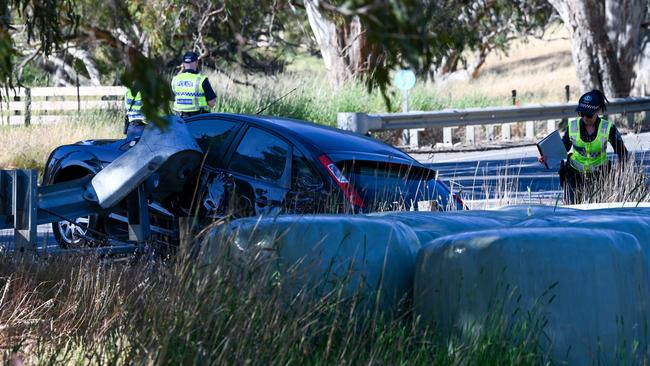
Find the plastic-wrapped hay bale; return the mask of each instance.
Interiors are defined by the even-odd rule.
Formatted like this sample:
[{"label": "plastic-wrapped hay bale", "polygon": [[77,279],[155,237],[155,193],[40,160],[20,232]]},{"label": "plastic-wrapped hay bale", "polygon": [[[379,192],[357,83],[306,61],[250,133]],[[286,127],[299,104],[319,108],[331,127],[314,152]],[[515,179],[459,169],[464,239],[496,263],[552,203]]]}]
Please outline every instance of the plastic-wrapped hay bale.
[{"label": "plastic-wrapped hay bale", "polygon": [[417,236],[421,244],[427,243],[437,238],[460,232],[483,230],[500,227],[504,227],[507,223],[497,218],[490,218],[487,214],[479,218],[474,214],[470,214],[466,211],[464,212],[395,212],[380,214],[376,216],[404,224],[413,230]]},{"label": "plastic-wrapped hay bale", "polygon": [[[377,301],[381,310],[398,309],[400,302],[411,296],[412,292],[415,258],[420,246],[414,232],[402,224],[379,218],[360,216],[283,216],[275,218],[237,220],[230,224],[231,246],[240,256],[258,255],[261,247],[267,257],[269,265],[276,271],[289,297],[304,289],[316,290],[315,295],[322,294],[338,286],[343,286],[346,296],[351,296],[360,291],[364,299],[363,304],[372,305]],[[217,241],[224,236],[218,235],[212,238],[207,248],[218,248]]]},{"label": "plastic-wrapped hay bale", "polygon": [[650,268],[650,210],[636,209],[603,209],[599,210],[579,211],[561,215],[551,215],[539,218],[530,218],[519,223],[515,226],[524,227],[568,227],[592,229],[608,229],[621,231],[633,235],[641,245],[648,268]]},{"label": "plastic-wrapped hay bale", "polygon": [[[432,325],[442,334],[472,337],[483,334],[504,321],[514,330],[526,322],[529,329],[535,329],[535,324],[545,324],[539,339],[541,348],[555,361],[578,365],[592,364],[598,362],[613,363],[621,355],[631,363],[645,351],[647,322],[647,270],[640,246],[635,237],[624,232],[609,230],[552,227],[548,228],[519,228],[468,233],[441,238],[423,247],[417,257],[414,291],[415,314],[421,316],[425,324]],[[633,351],[635,342],[639,342],[639,350]]]},{"label": "plastic-wrapped hay bale", "polygon": [[393,212],[373,214],[372,216],[385,218],[403,223],[412,229],[418,237],[421,244],[425,244],[437,238],[457,233],[509,227],[531,218],[541,218],[561,214],[579,212],[578,210],[559,207],[539,206],[511,206],[499,210],[481,211],[418,212]]}]

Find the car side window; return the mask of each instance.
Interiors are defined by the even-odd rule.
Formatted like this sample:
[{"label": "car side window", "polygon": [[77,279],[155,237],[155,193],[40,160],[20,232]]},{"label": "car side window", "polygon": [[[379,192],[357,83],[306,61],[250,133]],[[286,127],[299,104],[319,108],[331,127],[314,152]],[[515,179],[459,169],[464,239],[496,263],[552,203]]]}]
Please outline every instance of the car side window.
[{"label": "car side window", "polygon": [[292,168],[292,182],[291,189],[294,191],[311,191],[320,189],[323,185],[323,181],[316,171],[312,167],[307,160],[304,154],[294,147],[293,151]]},{"label": "car side window", "polygon": [[251,127],[246,133],[236,150],[229,164],[228,169],[234,172],[253,177],[267,182],[279,184],[284,173],[287,161],[289,148],[288,143],[276,136],[261,130],[257,128]]},{"label": "car side window", "polygon": [[206,164],[213,166],[217,164],[217,159],[220,159],[224,151],[226,141],[240,125],[238,122],[226,120],[203,119],[187,123],[188,129],[204,153],[207,153]]}]

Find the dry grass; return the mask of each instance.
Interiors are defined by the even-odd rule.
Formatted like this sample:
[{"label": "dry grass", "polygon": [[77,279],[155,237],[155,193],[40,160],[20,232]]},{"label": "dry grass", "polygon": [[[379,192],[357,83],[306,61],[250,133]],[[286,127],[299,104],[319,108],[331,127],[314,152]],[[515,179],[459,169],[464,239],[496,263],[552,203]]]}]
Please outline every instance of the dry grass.
[{"label": "dry grass", "polygon": [[508,54],[493,54],[489,56],[484,67],[476,80],[466,81],[452,81],[435,86],[438,91],[451,94],[455,98],[461,98],[469,93],[485,95],[500,96],[510,101],[511,91],[515,89],[522,104],[533,103],[565,103],[565,85],[570,85],[571,100],[577,100],[580,94],[577,77],[571,54],[571,46],[567,30],[561,25],[557,25],[548,30],[542,39],[533,38],[515,42]]},{"label": "dry grass", "polygon": [[122,119],[116,111],[96,111],[91,113],[84,114],[78,117],[71,117],[69,121],[48,125],[33,125],[28,127],[20,126],[0,126],[0,169],[27,168],[42,169],[51,151],[58,146],[88,139],[119,138],[123,137],[122,132]]},{"label": "dry grass", "polygon": [[364,299],[357,295],[350,295],[345,281],[313,297],[316,288],[285,288],[293,275],[302,278],[300,273],[284,272],[280,275],[269,260],[269,253],[247,253],[247,258],[228,256],[228,239],[211,241],[224,244],[217,251],[221,256],[197,265],[195,258],[183,257],[167,263],[144,261],[127,264],[104,262],[91,258],[36,261],[0,257],[0,363],[17,357],[29,364],[110,364],[121,365],[144,364],[169,365],[210,364],[405,364],[532,364],[539,360],[536,336],[521,338],[522,327],[514,333],[507,320],[496,322],[495,328],[475,338],[441,337],[426,331],[409,313],[403,315],[379,313],[363,307]]}]

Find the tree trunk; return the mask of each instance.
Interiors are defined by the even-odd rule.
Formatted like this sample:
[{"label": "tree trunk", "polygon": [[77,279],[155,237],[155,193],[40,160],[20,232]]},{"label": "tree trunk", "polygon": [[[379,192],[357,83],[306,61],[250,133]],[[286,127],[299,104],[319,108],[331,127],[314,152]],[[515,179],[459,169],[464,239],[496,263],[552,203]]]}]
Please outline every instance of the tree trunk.
[{"label": "tree trunk", "polygon": [[305,6],[312,31],[319,46],[324,63],[332,82],[336,86],[341,86],[350,79],[361,77],[372,71],[378,60],[376,51],[367,41],[364,27],[358,16],[343,18],[338,22],[329,19],[319,7],[319,0],[304,0]]},{"label": "tree trunk", "polygon": [[636,77],[634,81],[632,93],[638,96],[645,96],[650,94],[650,30],[646,30],[641,37],[640,48],[640,56],[635,68]]},{"label": "tree trunk", "polygon": [[638,42],[641,22],[643,17],[643,0],[548,0],[558,12],[569,32],[572,43],[572,54],[582,92],[595,88],[604,91],[608,97],[623,97],[629,95],[635,78],[634,70],[639,54]]},{"label": "tree trunk", "polygon": [[74,47],[70,47],[66,50],[74,57],[82,61],[89,75],[91,85],[96,86],[101,86],[101,74],[97,67],[97,66],[91,55],[88,51],[81,48]]}]

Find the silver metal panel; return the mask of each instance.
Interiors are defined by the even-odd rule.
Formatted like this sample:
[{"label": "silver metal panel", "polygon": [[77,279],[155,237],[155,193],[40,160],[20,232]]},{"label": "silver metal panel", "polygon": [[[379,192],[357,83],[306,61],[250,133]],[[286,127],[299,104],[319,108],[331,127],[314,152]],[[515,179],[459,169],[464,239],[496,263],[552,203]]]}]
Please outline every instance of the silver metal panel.
[{"label": "silver metal panel", "polygon": [[64,218],[70,220],[80,217],[100,212],[102,210],[98,203],[87,198],[92,195],[92,189],[89,185],[90,181],[90,177],[84,177],[76,180],[68,181],[40,187],[39,186],[37,199],[38,205],[38,224],[41,224],[60,221]]},{"label": "silver metal panel", "polygon": [[0,170],[0,229],[7,229],[13,227],[12,204],[12,186],[13,188],[12,180],[13,180],[11,171]]},{"label": "silver metal panel", "polygon": [[[168,168],[160,170],[167,178],[159,180],[161,185],[177,185],[182,180],[187,178],[187,173],[199,166],[202,155],[201,150],[181,119],[175,116],[168,117],[169,124],[164,130],[152,125],[147,126],[137,144],[93,177],[91,185],[96,195],[96,199],[101,207],[108,208],[117,204],[155,172],[169,162]],[[179,178],[175,181],[169,179],[169,176]]]},{"label": "silver metal panel", "polygon": [[13,170],[13,177],[12,212],[14,219],[14,236],[16,251],[21,252],[35,250],[35,246],[37,222],[37,205],[36,201],[38,185],[37,182],[38,176],[36,170]]}]

